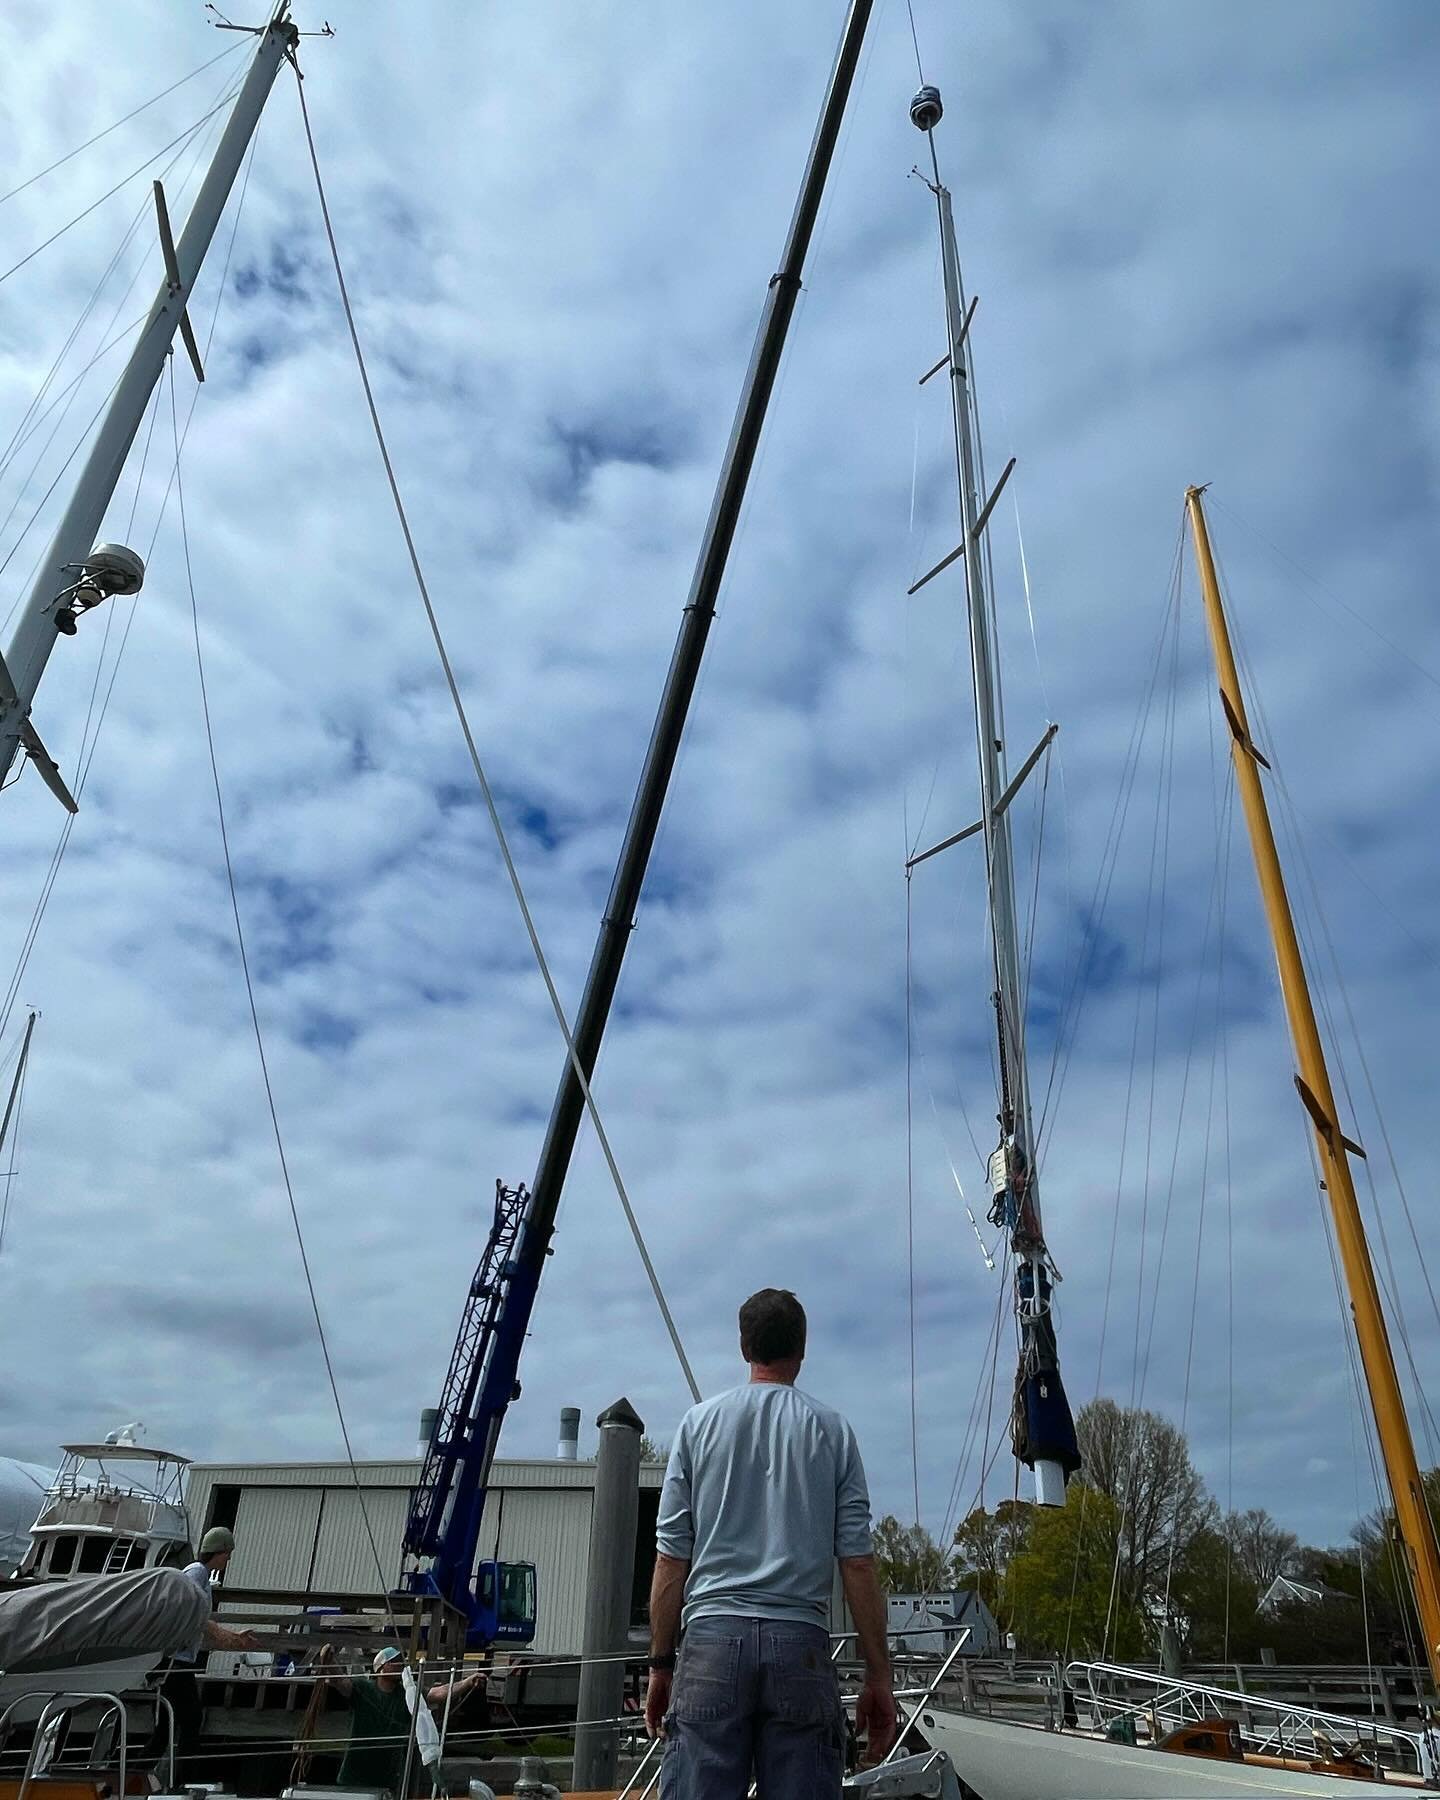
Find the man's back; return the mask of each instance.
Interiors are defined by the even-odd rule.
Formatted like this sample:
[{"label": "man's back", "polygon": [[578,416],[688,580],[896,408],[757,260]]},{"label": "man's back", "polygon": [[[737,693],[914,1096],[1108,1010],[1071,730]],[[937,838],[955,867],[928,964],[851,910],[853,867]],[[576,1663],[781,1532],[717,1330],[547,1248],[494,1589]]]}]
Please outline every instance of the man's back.
[{"label": "man's back", "polygon": [[693,1407],[682,1421],[671,1454],[659,1511],[657,1547],[663,1554],[691,1563],[684,1604],[685,1625],[700,1617],[743,1616],[826,1626],[836,1558],[866,1556],[870,1550],[868,1493],[854,1433],[841,1415],[788,1384],[756,1381]]}]

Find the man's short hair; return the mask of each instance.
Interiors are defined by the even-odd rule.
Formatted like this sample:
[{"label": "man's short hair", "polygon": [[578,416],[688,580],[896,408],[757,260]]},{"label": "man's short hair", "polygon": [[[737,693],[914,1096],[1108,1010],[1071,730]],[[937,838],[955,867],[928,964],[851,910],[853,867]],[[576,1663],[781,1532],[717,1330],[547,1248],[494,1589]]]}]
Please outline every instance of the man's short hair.
[{"label": "man's short hair", "polygon": [[747,1362],[768,1365],[803,1358],[805,1352],[807,1324],[804,1309],[794,1294],[787,1290],[765,1288],[748,1297],[739,1310],[739,1325],[742,1356]]}]

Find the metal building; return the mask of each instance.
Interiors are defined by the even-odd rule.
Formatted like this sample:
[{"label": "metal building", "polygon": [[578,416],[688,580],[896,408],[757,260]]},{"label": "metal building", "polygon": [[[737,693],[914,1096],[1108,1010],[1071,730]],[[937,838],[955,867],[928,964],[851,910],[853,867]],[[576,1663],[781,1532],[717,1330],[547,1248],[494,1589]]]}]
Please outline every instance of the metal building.
[{"label": "metal building", "polygon": [[[225,1580],[238,1589],[374,1594],[397,1584],[402,1540],[411,1491],[420,1474],[420,1460],[358,1463],[359,1493],[349,1463],[192,1464],[185,1493],[195,1536],[216,1524],[231,1526],[238,1544]],[[539,1601],[535,1652],[577,1656],[581,1650],[595,1471],[594,1462],[559,1460],[497,1460],[483,1517],[480,1557],[535,1563]],[[632,1623],[643,1641],[663,1464],[642,1464]]]},{"label": "metal building", "polygon": [[897,1651],[942,1656],[954,1647],[962,1629],[970,1631],[960,1654],[969,1657],[992,1657],[1001,1654],[1001,1636],[997,1622],[982,1597],[972,1589],[963,1589],[942,1593],[908,1593],[887,1595],[887,1628]]}]

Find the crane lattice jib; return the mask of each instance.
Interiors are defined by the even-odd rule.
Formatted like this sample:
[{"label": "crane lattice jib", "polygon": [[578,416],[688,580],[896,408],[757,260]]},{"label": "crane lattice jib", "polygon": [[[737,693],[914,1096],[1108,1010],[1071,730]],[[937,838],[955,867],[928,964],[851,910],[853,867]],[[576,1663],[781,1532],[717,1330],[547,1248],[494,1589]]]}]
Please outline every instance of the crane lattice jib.
[{"label": "crane lattice jib", "polygon": [[404,1550],[406,1558],[438,1557],[445,1547],[447,1516],[461,1470],[478,1459],[485,1459],[490,1449],[491,1420],[477,1416],[476,1405],[501,1324],[515,1264],[515,1251],[529,1206],[530,1194],[523,1185],[512,1189],[497,1181],[494,1219],[487,1243],[473,1278],[452,1355],[441,1402],[406,1527]]}]

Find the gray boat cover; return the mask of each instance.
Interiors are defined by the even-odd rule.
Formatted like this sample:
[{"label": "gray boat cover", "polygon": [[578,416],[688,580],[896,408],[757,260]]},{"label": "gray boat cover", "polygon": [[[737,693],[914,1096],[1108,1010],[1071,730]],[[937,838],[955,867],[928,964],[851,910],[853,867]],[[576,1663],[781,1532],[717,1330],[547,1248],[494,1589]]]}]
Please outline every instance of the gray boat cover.
[{"label": "gray boat cover", "polygon": [[0,1673],[58,1669],[135,1654],[198,1649],[211,1611],[209,1596],[179,1569],[162,1568],[41,1583],[0,1593]]}]

